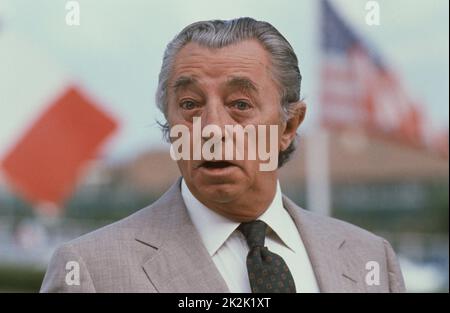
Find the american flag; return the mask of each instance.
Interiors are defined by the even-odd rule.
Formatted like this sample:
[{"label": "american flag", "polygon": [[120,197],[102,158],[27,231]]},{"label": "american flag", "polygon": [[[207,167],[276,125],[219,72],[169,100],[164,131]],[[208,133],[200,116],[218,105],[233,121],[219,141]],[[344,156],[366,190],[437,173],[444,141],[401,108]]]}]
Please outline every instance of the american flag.
[{"label": "american flag", "polygon": [[321,49],[323,53],[321,73],[321,90],[320,101],[322,106],[321,115],[321,122],[325,127],[335,129],[354,129],[363,130],[371,134],[400,140],[405,143],[421,146],[425,143],[423,121],[423,113],[420,108],[409,96],[397,77],[373,47],[363,40],[361,36],[354,31],[338,13],[329,1],[321,0]]}]

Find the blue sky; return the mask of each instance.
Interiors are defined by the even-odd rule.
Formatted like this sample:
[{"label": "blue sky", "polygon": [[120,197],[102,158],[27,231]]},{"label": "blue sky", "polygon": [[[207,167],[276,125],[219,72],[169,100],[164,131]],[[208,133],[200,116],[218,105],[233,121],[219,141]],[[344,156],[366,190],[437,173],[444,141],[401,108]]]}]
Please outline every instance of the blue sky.
[{"label": "blue sky", "polygon": [[[79,0],[81,11],[81,26],[66,26],[65,21],[65,0],[3,0],[0,4],[0,46],[5,33],[13,34],[50,59],[68,77],[80,84],[99,99],[104,106],[122,121],[123,125],[116,137],[110,141],[105,152],[109,158],[121,159],[133,156],[137,152],[161,146],[161,134],[154,121],[164,119],[154,104],[154,94],[162,56],[165,46],[172,37],[185,26],[194,21],[219,18],[226,19],[241,16],[249,16],[270,22],[291,42],[299,58],[303,78],[303,95],[310,104],[305,129],[313,126],[316,118],[318,49],[318,0],[295,1],[279,0],[216,1],[206,0],[181,1],[177,0],[152,1],[136,0]],[[381,26],[369,26],[365,24],[365,0],[338,0],[332,1],[355,28],[371,42],[400,76],[413,98],[425,105],[425,111],[431,118],[435,128],[448,126],[449,104],[449,43],[448,0],[380,0]],[[0,103],[0,115],[2,119],[26,113],[16,107]],[[22,93],[33,87],[21,84],[13,87],[13,92]],[[56,80],[51,74],[44,71],[36,80]],[[8,79],[6,73],[1,74],[2,62],[0,58],[0,85]],[[5,123],[0,123],[0,135],[7,132]]]}]

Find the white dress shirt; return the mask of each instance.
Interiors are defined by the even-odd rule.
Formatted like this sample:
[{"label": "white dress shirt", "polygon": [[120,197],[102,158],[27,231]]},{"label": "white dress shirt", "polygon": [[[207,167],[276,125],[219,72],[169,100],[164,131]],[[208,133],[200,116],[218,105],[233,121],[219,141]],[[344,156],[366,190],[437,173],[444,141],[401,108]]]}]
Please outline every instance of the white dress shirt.
[{"label": "white dress shirt", "polygon": [[[207,208],[192,194],[183,179],[181,188],[182,196],[192,221],[213,261],[224,279],[230,291],[237,293],[251,293],[246,263],[246,259],[249,249],[245,238],[238,229],[239,224]],[[268,226],[268,233],[265,240],[265,244],[271,252],[278,254],[283,258],[290,270],[294,279],[297,293],[315,293],[319,290],[312,266],[298,230],[293,220],[283,206],[280,186],[278,181],[275,197],[269,207],[258,219],[265,222]]]}]

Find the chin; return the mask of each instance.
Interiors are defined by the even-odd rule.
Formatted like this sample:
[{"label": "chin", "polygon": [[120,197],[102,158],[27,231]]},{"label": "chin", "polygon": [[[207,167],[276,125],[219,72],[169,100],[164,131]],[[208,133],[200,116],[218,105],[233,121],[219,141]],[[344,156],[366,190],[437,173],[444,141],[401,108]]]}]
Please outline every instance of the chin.
[{"label": "chin", "polygon": [[[232,166],[224,169],[220,169],[198,168],[194,168],[190,171],[184,175],[186,181],[196,192],[199,197],[210,202],[221,203],[228,203],[242,196],[249,187],[250,183],[249,178],[241,168],[236,166]],[[186,177],[190,177],[187,180]]]},{"label": "chin", "polygon": [[245,188],[240,183],[236,182],[236,183],[209,184],[199,187],[199,191],[204,197],[209,199],[214,202],[219,203],[227,203],[231,202],[240,196]]}]

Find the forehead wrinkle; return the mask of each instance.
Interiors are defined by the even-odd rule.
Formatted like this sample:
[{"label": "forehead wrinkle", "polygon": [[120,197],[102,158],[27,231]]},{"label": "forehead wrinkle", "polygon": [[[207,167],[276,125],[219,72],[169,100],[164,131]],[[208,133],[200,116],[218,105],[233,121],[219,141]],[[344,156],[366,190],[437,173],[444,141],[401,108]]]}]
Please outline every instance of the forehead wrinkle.
[{"label": "forehead wrinkle", "polygon": [[[180,87],[175,89],[175,92],[183,88],[194,87],[200,87],[207,81],[215,81],[218,83],[227,87],[234,87],[249,91],[260,92],[259,81],[268,74],[270,75],[266,67],[262,68],[253,66],[237,65],[225,67],[217,63],[210,66],[204,64],[195,67],[191,65],[179,66],[175,70],[176,72],[174,76],[180,75],[170,87]],[[217,82],[218,78],[222,83]],[[225,78],[226,82],[223,82],[223,78]],[[193,77],[193,79],[188,79],[189,77]],[[215,65],[219,65],[216,69]]]},{"label": "forehead wrinkle", "polygon": [[252,63],[264,63],[264,61],[268,61],[270,59],[265,55],[262,56],[262,58],[255,58],[255,55],[251,53],[247,54],[244,54],[243,51],[237,48],[230,51],[222,51],[225,49],[230,47],[219,48],[217,49],[212,49],[201,47],[200,46],[201,52],[189,49],[186,51],[184,46],[177,54],[176,58],[179,62],[188,58],[193,59],[200,59],[200,63],[205,59],[213,59],[217,58],[218,53],[222,52],[221,58],[232,61],[236,60],[243,61],[243,60],[248,61]]},{"label": "forehead wrinkle", "polygon": [[239,63],[233,62],[229,62],[221,60],[215,60],[212,62],[210,62],[203,60],[194,61],[190,60],[184,60],[174,65],[175,72],[182,72],[185,70],[191,70],[195,71],[198,70],[207,73],[213,72],[221,68],[225,68],[226,72],[233,71],[244,70],[253,71],[255,70],[259,72],[261,68],[268,69],[267,65],[262,62],[243,62],[239,59]]},{"label": "forehead wrinkle", "polygon": [[266,62],[265,57],[263,60],[254,58],[253,56],[240,56],[230,55],[218,57],[215,55],[206,55],[202,53],[189,53],[188,55],[184,55],[181,51],[177,56],[173,67],[179,70],[183,70],[184,68],[203,69],[207,64],[219,67],[223,66],[236,68],[247,69],[251,70],[256,68],[257,69],[262,67],[267,69],[271,65]]},{"label": "forehead wrinkle", "polygon": [[[239,53],[239,49],[231,51],[226,51],[225,55],[217,55],[217,53],[223,49],[214,49],[202,48],[201,53],[195,49],[184,49],[188,47],[183,47],[178,53],[175,60],[173,69],[175,76],[197,76],[196,87],[200,88],[207,81],[214,80],[220,85],[228,87],[223,82],[222,77],[228,80],[229,87],[237,88],[242,91],[250,92],[260,91],[261,87],[256,81],[268,79],[272,80],[270,68],[270,60],[264,55],[257,57],[254,55],[243,55]],[[250,80],[253,84],[248,83],[243,80],[239,81],[238,80],[232,81],[233,76],[246,78],[253,77],[256,79]],[[189,87],[194,84],[190,82],[184,86]],[[218,77],[223,83],[216,80]],[[233,54],[235,51],[237,55]]]},{"label": "forehead wrinkle", "polygon": [[[270,70],[272,64],[270,55],[262,44],[253,39],[247,39],[233,44],[218,48],[207,47],[195,42],[190,42],[179,50],[176,57],[174,65],[177,65],[181,67],[189,66],[188,63],[192,66],[204,67],[206,63],[214,65],[224,65],[229,67],[231,63],[236,63],[240,68],[251,69],[257,67],[258,69],[263,68],[267,71]],[[241,45],[246,45],[246,49],[240,49]]]}]

